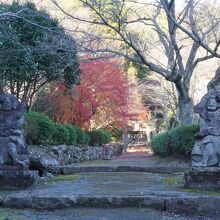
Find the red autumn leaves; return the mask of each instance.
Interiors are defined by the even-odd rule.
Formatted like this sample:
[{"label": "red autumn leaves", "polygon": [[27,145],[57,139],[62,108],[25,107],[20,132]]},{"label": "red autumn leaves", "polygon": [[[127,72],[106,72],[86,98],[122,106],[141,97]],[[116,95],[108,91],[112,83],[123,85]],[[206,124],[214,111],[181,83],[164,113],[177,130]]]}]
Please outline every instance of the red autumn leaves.
[{"label": "red autumn leaves", "polygon": [[55,120],[61,123],[72,123],[77,125],[86,129],[93,128],[106,127],[110,124],[120,127],[126,127],[129,120],[133,115],[129,113],[130,101],[130,93],[131,91],[130,84],[122,70],[120,65],[116,62],[107,60],[96,60],[92,61],[81,61],[80,67],[81,69],[80,84],[74,86],[69,92],[62,83],[58,83],[54,84],[50,98],[50,99],[55,107],[54,116]]}]

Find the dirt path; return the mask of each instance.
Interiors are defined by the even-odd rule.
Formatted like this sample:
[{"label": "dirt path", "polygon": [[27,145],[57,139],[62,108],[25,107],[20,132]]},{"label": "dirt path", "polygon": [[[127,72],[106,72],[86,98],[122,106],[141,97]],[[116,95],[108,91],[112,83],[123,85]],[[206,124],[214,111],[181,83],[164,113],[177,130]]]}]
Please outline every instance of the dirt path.
[{"label": "dirt path", "polygon": [[150,147],[148,147],[146,142],[137,142],[129,145],[126,152],[121,155],[117,157],[114,157],[113,160],[129,160],[127,161],[134,160],[145,160],[154,156],[152,151]]}]

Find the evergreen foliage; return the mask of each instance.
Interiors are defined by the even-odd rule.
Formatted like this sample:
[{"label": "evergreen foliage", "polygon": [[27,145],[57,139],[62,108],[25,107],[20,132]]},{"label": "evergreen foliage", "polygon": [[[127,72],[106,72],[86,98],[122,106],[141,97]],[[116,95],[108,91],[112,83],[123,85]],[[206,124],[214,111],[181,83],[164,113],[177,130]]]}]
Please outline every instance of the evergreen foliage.
[{"label": "evergreen foliage", "polygon": [[192,124],[194,125],[185,125],[179,126],[167,132],[154,136],[151,141],[151,146],[155,154],[157,154],[163,157],[175,155],[174,156],[186,157],[190,157],[190,154],[193,146],[196,139],[195,140],[194,134],[199,130],[199,126],[196,124]]},{"label": "evergreen foliage", "polygon": [[79,73],[79,67],[75,42],[72,37],[66,34],[64,29],[59,25],[57,20],[52,18],[46,11],[38,10],[34,4],[29,2],[23,4],[14,1],[12,4],[0,3],[0,13],[7,12],[17,13],[20,18],[2,18],[0,24],[0,75],[1,87],[5,87],[9,89],[11,93],[15,95],[28,105],[31,105],[34,95],[45,85],[54,80],[61,80],[69,86],[77,82]]}]

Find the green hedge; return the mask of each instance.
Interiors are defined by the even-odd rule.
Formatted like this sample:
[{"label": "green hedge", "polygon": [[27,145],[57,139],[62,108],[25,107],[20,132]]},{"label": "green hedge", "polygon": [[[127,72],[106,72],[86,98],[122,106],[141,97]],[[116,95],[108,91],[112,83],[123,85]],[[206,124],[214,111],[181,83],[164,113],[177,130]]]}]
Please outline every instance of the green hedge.
[{"label": "green hedge", "polygon": [[195,139],[194,135],[199,129],[199,125],[195,124],[191,125],[187,125],[179,126],[167,132],[154,136],[151,141],[151,146],[155,154],[157,154],[163,157],[174,155],[175,156],[185,157],[189,157],[193,146],[195,141]]},{"label": "green hedge", "polygon": [[56,132],[56,127],[51,119],[44,114],[36,112],[28,112],[26,116],[25,132],[26,140],[28,144],[35,144],[39,145],[41,144],[45,145],[49,144],[53,144],[53,139],[54,135]]},{"label": "green hedge", "polygon": [[88,132],[88,134],[90,138],[89,145],[94,146],[98,145],[100,146],[104,144],[109,143],[111,140],[111,133],[108,131],[101,129],[97,129],[99,130],[95,130]]},{"label": "green hedge", "polygon": [[68,137],[70,136],[69,133],[69,129],[67,129],[65,125],[57,124],[59,123],[54,123],[55,127],[55,131],[56,130],[54,134],[52,139],[54,144],[59,144],[57,145],[66,144],[68,143],[70,138]]},{"label": "green hedge", "polygon": [[85,133],[82,129],[76,126],[67,124],[63,125],[56,123],[47,116],[45,114],[37,112],[28,112],[26,115],[26,122],[24,127],[25,133],[26,141],[28,144],[43,145],[56,145],[60,144],[75,145],[75,144],[80,145],[84,145],[89,143],[89,135]]},{"label": "green hedge", "polygon": [[77,135],[76,131],[75,126],[69,124],[65,124],[67,125],[63,125],[68,129],[69,133],[69,139],[67,143],[69,145],[75,145],[77,142]]},{"label": "green hedge", "polygon": [[76,141],[77,144],[83,144],[81,145],[87,144],[89,143],[89,139],[88,135],[79,127],[75,126],[74,127],[76,131],[76,138],[77,136]]}]

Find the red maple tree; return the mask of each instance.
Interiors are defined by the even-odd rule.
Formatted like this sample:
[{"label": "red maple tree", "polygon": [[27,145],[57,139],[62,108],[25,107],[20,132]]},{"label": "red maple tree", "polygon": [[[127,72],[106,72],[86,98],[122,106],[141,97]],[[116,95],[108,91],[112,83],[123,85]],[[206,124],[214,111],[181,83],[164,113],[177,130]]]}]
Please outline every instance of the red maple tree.
[{"label": "red maple tree", "polygon": [[92,61],[81,61],[80,66],[81,70],[80,81],[80,85],[75,85],[71,91],[68,91],[65,85],[57,82],[53,87],[50,97],[54,106],[54,116],[55,120],[61,123],[72,123],[77,125],[86,129],[93,128],[106,127],[110,124],[113,124],[118,127],[126,127],[129,120],[133,115],[129,113],[130,98],[130,85],[125,75],[122,71],[120,66],[117,62],[108,60],[96,60]]}]

